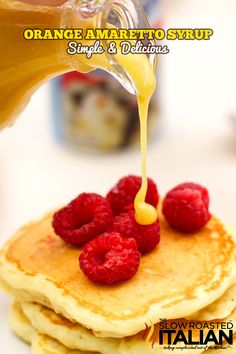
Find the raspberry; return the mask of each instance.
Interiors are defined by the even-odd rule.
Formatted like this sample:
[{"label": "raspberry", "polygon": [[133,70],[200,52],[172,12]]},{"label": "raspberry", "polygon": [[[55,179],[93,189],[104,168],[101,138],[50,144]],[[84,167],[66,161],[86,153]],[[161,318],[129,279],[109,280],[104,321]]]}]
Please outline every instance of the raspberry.
[{"label": "raspberry", "polygon": [[160,239],[160,223],[158,219],[154,224],[148,225],[141,225],[137,223],[135,219],[135,215],[134,211],[130,211],[129,213],[125,214],[125,213],[115,217],[113,225],[110,226],[109,230],[114,232],[118,232],[122,237],[129,238],[133,238],[136,240],[138,249],[142,254],[149,252],[155,248],[158,243],[159,245]]},{"label": "raspberry", "polygon": [[79,246],[83,245],[100,234],[106,231],[113,220],[112,210],[107,200],[103,197],[97,194],[91,193],[83,193],[73,200],[66,206],[55,213],[53,217],[52,225],[56,234],[62,238],[65,242]]},{"label": "raspberry", "polygon": [[209,220],[211,216],[208,210],[209,202],[209,198],[207,189],[199,185],[192,183],[185,183],[181,184],[168,192],[163,202],[163,213],[168,224],[173,228],[181,232],[188,233],[193,233],[199,231]]},{"label": "raspberry", "polygon": [[[127,212],[134,209],[134,200],[138,191],[140,190],[142,180],[141,177],[130,175],[119,180],[117,184],[110,190],[106,197],[110,204],[112,208],[114,215],[118,215],[124,212]],[[156,207],[158,203],[159,197],[156,185],[152,179],[148,178],[148,186],[146,198],[146,202]]]},{"label": "raspberry", "polygon": [[106,284],[111,284],[132,278],[137,271],[139,266],[141,257],[140,253],[137,249],[137,245],[135,240],[131,238],[127,239],[122,238],[118,233],[112,232],[110,233],[105,233],[97,237],[84,246],[83,251],[79,258],[80,267],[83,272],[91,281]]},{"label": "raspberry", "polygon": [[174,190],[179,190],[189,188],[193,190],[197,190],[201,192],[202,196],[203,203],[204,203],[206,208],[208,209],[209,205],[209,194],[207,189],[199,184],[194,183],[190,182],[187,182],[180,184],[173,189]]}]

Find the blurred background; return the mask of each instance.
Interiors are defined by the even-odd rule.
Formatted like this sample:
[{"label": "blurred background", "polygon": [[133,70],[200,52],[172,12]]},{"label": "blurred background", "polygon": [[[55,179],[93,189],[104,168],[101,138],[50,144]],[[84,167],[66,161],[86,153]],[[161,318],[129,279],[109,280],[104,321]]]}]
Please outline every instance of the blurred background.
[{"label": "blurred background", "polygon": [[[152,11],[152,24],[157,24],[164,28],[191,28],[210,27],[215,31],[210,41],[168,41],[170,53],[159,57],[159,64],[157,72],[157,90],[152,103],[153,110],[151,136],[148,152],[148,173],[158,184],[159,190],[162,195],[176,184],[187,180],[199,182],[209,188],[211,197],[211,210],[225,221],[236,224],[235,212],[236,190],[236,124],[233,119],[236,115],[236,73],[235,22],[236,4],[235,0],[177,0],[161,0],[160,4],[155,3],[155,11]],[[88,110],[88,117],[102,117],[103,109],[118,116],[118,123],[114,122],[111,132],[118,137],[113,139],[114,146],[106,145],[105,154],[100,145],[89,151],[84,147],[86,139],[78,140],[73,148],[55,138],[55,116],[57,129],[60,122],[59,116],[64,113],[59,96],[55,99],[58,82],[54,84],[54,95],[52,96],[52,83],[48,84],[38,90],[13,127],[0,132],[0,193],[1,197],[0,212],[0,244],[4,242],[15,229],[32,219],[39,217],[48,210],[69,201],[82,191],[93,191],[104,194],[120,177],[129,174],[140,174],[140,153],[138,145],[130,148],[129,143],[134,143],[138,125],[131,123],[128,140],[122,146],[124,117],[130,118],[127,113],[135,111],[133,97],[127,97],[116,88],[110,97],[111,102],[104,107],[103,97],[95,110]],[[78,85],[83,93],[73,96],[78,110],[81,102],[87,94],[87,83],[78,82],[72,85]],[[91,87],[99,96],[105,87],[99,80]],[[120,98],[126,111],[122,113],[117,107]],[[88,108],[97,100],[97,95],[88,101]],[[97,127],[102,131],[100,125],[96,123]]]},{"label": "blurred background", "polygon": [[[185,181],[193,181],[201,183],[209,188],[211,197],[211,211],[227,222],[236,225],[236,69],[235,24],[236,0],[161,0],[161,4],[153,2],[151,6],[152,22],[166,28],[191,28],[210,27],[215,31],[210,41],[168,41],[170,53],[159,57],[159,64],[157,74],[157,90],[152,103],[152,121],[151,136],[148,151],[148,173],[158,184],[159,190],[162,195],[176,184]],[[13,127],[0,132],[0,246],[20,226],[32,219],[37,218],[50,209],[66,203],[83,191],[92,191],[105,194],[118,178],[128,174],[140,174],[140,153],[138,145],[130,147],[137,138],[137,122],[135,123],[135,105],[134,98],[127,95],[119,88],[103,82],[98,74],[99,80],[89,87],[88,80],[72,80],[61,92],[60,81],[53,82],[53,96],[51,82],[39,89]],[[8,299],[0,295],[0,329],[2,338],[1,347],[4,353],[14,353],[17,341],[17,354],[30,352],[26,345],[16,340],[6,325]],[[85,128],[85,136],[80,135],[80,125],[76,131],[79,135],[78,140],[69,129],[81,114],[81,102],[86,102],[85,116],[90,127],[96,126],[96,145],[88,152],[90,130]],[[103,121],[104,114],[110,116],[112,121],[112,128]],[[61,125],[65,116],[68,130],[66,135]],[[103,99],[105,91],[105,98],[109,94],[109,102]],[[103,123],[107,132],[104,137]],[[72,108],[77,111],[73,116]]]}]

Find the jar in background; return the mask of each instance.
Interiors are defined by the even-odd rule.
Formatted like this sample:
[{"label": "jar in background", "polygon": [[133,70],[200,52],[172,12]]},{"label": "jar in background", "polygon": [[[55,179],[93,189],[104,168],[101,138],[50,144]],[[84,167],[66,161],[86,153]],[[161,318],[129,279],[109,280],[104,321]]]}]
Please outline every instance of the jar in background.
[{"label": "jar in background", "polygon": [[[80,147],[105,151],[120,149],[139,142],[139,121],[137,101],[136,96],[129,93],[122,87],[120,83],[111,76],[99,70],[91,74],[83,74],[76,72],[65,74],[53,80],[53,101],[54,129],[56,133],[57,140],[65,144],[80,148]],[[154,95],[149,107],[148,130],[150,134],[154,132],[157,120],[157,102]]]},{"label": "jar in background", "polygon": [[[84,148],[91,150],[102,151],[112,151],[130,146],[139,143],[139,119],[137,101],[136,96],[127,92],[119,82],[110,75],[101,70],[97,70],[88,74],[83,74],[76,72],[65,74],[53,80],[53,115],[54,129],[58,141],[65,144],[79,149]],[[156,92],[153,97],[150,103],[148,121],[148,133],[149,137],[155,134],[158,123],[158,104]],[[156,28],[159,18],[159,0],[143,0],[144,8],[151,24]]]}]

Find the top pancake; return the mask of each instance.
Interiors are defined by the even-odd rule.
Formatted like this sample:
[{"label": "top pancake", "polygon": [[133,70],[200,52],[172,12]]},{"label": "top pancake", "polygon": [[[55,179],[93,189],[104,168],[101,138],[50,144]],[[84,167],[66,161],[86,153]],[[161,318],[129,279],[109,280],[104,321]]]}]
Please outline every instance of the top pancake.
[{"label": "top pancake", "polygon": [[204,229],[193,235],[185,235],[172,230],[161,218],[161,241],[159,246],[152,252],[142,257],[140,267],[135,277],[128,281],[112,286],[103,286],[92,283],[82,273],[78,264],[78,257],[81,250],[64,243],[59,237],[55,235],[51,226],[52,214],[49,214],[42,219],[26,226],[17,232],[14,238],[7,243],[0,255],[0,276],[11,288],[15,289],[14,294],[25,300],[38,302],[47,305],[71,320],[79,323],[95,331],[99,336],[123,337],[137,333],[145,328],[145,322],[151,321],[156,324],[161,318],[173,319],[184,317],[201,309],[221,296],[226,289],[233,283],[235,276],[235,245],[232,238],[217,219],[213,217]]}]

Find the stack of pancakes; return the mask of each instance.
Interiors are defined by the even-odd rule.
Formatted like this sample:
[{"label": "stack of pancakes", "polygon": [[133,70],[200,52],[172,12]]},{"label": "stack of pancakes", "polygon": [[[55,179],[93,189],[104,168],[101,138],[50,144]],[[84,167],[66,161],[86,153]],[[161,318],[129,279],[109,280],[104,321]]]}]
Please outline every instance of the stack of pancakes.
[{"label": "stack of pancakes", "polygon": [[[0,255],[0,286],[15,298],[10,315],[10,325],[17,335],[32,344],[32,354],[74,354],[91,353],[114,354],[161,354],[169,352],[166,337],[162,346],[159,342],[160,323],[169,326],[171,322],[184,325],[186,336],[191,325],[212,322],[235,322],[233,329],[236,331],[236,247],[235,242],[236,230],[226,228],[213,216],[210,221],[199,233],[187,235],[172,230],[161,217],[161,241],[159,246],[152,252],[142,257],[140,267],[136,275],[130,280],[112,286],[98,285],[86,278],[79,268],[78,258],[81,250],[65,243],[55,235],[51,226],[52,214],[48,214],[42,219],[23,227],[5,246]],[[178,342],[173,353],[214,353],[216,349],[208,350],[203,346],[189,345],[187,350],[183,350],[186,344]],[[222,349],[222,353],[236,353],[235,344],[226,346],[228,350]],[[196,341],[199,336],[199,330],[193,328],[192,335]],[[216,337],[219,330],[215,328]],[[221,349],[217,349],[217,353],[221,353]]]}]

